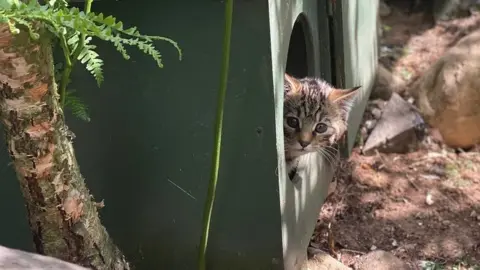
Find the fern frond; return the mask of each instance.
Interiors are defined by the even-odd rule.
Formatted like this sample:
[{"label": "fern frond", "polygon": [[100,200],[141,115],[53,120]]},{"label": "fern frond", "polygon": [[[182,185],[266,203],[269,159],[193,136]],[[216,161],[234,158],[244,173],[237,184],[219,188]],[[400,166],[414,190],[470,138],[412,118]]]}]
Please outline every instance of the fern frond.
[{"label": "fern frond", "polygon": [[[176,48],[179,55],[180,61],[182,57],[182,52],[180,48],[176,42],[169,38],[164,37],[160,36],[155,36],[143,35],[138,31],[136,27],[132,27],[128,29],[123,29],[123,23],[120,21],[116,22],[116,18],[110,16],[103,18],[103,13],[96,14],[92,12],[87,15],[94,21],[98,23],[107,25],[111,29],[115,31],[119,32],[127,36],[135,37],[138,43],[139,39],[144,40],[150,43],[154,40],[158,40],[165,41],[169,43]],[[130,37],[128,40],[133,41]]]},{"label": "fern frond", "polygon": [[80,42],[80,34],[75,32],[68,37],[66,37],[67,42],[68,46],[70,46],[72,52],[75,51]]},{"label": "fern frond", "polygon": [[84,103],[82,101],[78,96],[74,95],[75,90],[70,90],[66,92],[65,107],[65,108],[69,108],[73,115],[87,122],[91,120],[88,113],[88,106]]},{"label": "fern frond", "polygon": [[68,6],[68,1],[64,0],[48,0],[48,5],[53,8],[64,8]]},{"label": "fern frond", "polygon": [[[57,36],[66,35],[69,33],[83,34],[87,36],[95,37],[114,44],[116,48],[122,55],[126,59],[130,59],[124,45],[128,45],[136,47],[153,58],[159,67],[163,67],[160,54],[155,48],[153,44],[153,40],[160,40],[168,42],[176,48],[181,60],[182,53],[176,42],[166,37],[143,35],[134,27],[127,29],[123,29],[123,23],[112,16],[105,17],[102,13],[97,14],[93,12],[86,14],[82,12],[77,8],[66,8],[54,9],[49,6],[42,6],[34,0],[32,0],[27,4],[21,3],[5,13],[8,18],[16,17],[28,21],[39,20],[51,26],[53,34]],[[72,35],[73,40],[68,40],[70,45],[78,44],[76,35]]]},{"label": "fern frond", "polygon": [[100,86],[104,79],[102,65],[103,67],[103,60],[99,58],[99,54],[95,52],[96,46],[88,43],[91,41],[91,37],[87,37],[85,40],[84,46],[77,59],[83,64],[86,64],[86,69],[92,74],[96,81],[98,86]]},{"label": "fern frond", "polygon": [[32,38],[34,40],[38,40],[40,36],[33,28],[32,23],[28,21],[21,18],[16,17],[12,17],[14,18],[11,18],[14,22],[23,26],[28,29],[28,31],[31,39]]},{"label": "fern frond", "polygon": [[[125,45],[135,47],[152,58],[161,69],[163,65],[161,55],[152,42],[159,40],[167,42],[175,47],[181,61],[182,53],[177,43],[167,37],[142,35],[135,26],[124,30],[123,23],[112,16],[105,16],[101,13],[90,12],[90,8],[86,6],[86,12],[82,12],[77,7],[69,8],[66,0],[48,0],[46,5],[42,5],[36,0],[30,0],[26,3],[18,0],[0,0],[0,23],[7,23],[12,34],[17,34],[21,31],[17,26],[27,29],[32,39],[37,39],[41,36],[35,31],[38,21],[52,34],[58,39],[63,50],[67,68],[62,79],[61,95],[61,103],[66,102],[62,98],[67,95],[65,91],[71,69],[76,60],[81,62],[96,80],[98,87],[104,80],[102,67],[104,63],[96,51],[96,46],[90,43],[93,37],[112,43],[116,49],[126,60],[131,59]],[[86,110],[78,98],[70,95],[67,103],[75,114],[84,119],[89,119]]]}]

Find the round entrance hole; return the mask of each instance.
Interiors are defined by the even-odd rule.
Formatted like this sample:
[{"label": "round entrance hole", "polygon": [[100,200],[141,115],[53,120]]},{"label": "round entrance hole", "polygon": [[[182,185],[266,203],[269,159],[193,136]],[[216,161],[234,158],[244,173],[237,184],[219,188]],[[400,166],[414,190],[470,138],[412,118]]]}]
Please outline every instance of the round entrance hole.
[{"label": "round entrance hole", "polygon": [[294,77],[298,78],[302,78],[313,74],[313,64],[314,62],[312,49],[313,49],[311,32],[306,17],[302,12],[297,18],[294,25],[290,39],[289,44],[286,67],[286,73]]}]

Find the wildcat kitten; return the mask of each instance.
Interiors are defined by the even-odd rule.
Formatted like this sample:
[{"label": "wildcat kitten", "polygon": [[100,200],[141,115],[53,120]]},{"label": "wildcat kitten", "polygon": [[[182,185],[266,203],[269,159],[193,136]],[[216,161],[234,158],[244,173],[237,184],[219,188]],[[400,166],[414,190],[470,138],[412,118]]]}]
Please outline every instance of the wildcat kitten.
[{"label": "wildcat kitten", "polygon": [[292,181],[296,171],[299,157],[310,152],[320,152],[327,159],[332,162],[333,154],[329,151],[335,149],[333,146],[344,134],[347,128],[346,118],[356,96],[357,91],[361,86],[345,89],[337,89],[321,79],[308,77],[299,80],[285,73],[284,84],[284,136],[285,156],[287,164],[287,172]]}]

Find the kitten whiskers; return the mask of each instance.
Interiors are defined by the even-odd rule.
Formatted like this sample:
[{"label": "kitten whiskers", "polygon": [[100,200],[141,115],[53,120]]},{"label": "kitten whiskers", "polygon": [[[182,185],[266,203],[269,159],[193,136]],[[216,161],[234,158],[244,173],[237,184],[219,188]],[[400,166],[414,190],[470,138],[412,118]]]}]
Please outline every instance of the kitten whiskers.
[{"label": "kitten whiskers", "polygon": [[319,149],[318,151],[328,162],[332,168],[336,165],[339,158],[338,151],[339,150],[335,148],[330,146],[326,146]]}]

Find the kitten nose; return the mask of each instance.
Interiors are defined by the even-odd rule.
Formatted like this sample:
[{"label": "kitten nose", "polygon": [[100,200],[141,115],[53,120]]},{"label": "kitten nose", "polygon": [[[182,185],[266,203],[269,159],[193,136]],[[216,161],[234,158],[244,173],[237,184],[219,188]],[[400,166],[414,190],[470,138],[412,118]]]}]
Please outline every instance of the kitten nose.
[{"label": "kitten nose", "polygon": [[309,141],[299,140],[299,144],[304,148],[308,146],[310,143]]}]

